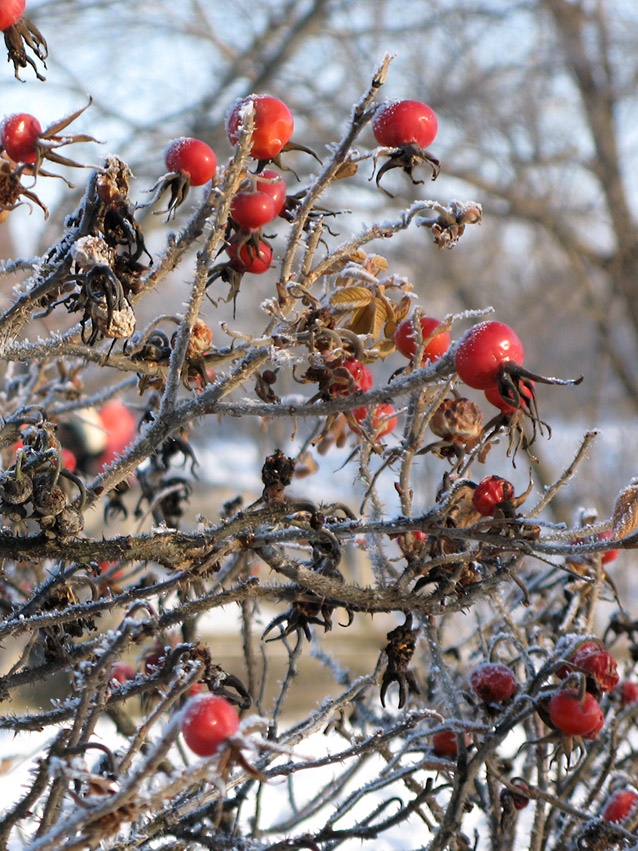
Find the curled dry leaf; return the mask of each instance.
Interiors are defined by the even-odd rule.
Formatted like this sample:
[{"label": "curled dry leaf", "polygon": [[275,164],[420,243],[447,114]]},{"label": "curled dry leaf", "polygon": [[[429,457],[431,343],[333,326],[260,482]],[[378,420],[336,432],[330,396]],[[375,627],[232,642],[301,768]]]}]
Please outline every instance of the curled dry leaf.
[{"label": "curled dry leaf", "polygon": [[370,290],[362,286],[353,286],[337,290],[330,298],[330,303],[332,307],[349,310],[350,309],[364,308],[369,305],[372,299],[372,294]]},{"label": "curled dry leaf", "polygon": [[614,504],[612,515],[612,538],[615,539],[623,538],[638,528],[638,479],[632,479],[629,485],[619,493]]}]

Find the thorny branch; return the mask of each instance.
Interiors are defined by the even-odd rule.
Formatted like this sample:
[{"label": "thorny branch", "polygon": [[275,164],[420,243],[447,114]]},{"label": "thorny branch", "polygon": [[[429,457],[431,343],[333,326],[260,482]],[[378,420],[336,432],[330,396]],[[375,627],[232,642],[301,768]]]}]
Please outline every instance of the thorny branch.
[{"label": "thorny branch", "polygon": [[[332,212],[321,206],[328,187],[356,176],[359,162],[390,155],[412,177],[415,149],[363,154],[352,146],[380,108],[376,100],[390,67],[385,57],[315,179],[283,202],[281,257],[271,270],[271,296],[261,304],[266,326],[256,337],[235,319],[225,327],[233,343],[217,347],[206,319],[206,296],[228,282],[229,300],[242,305],[264,233],[237,225],[232,201],[246,184],[254,186],[268,163],[252,156],[258,109],[248,100],[233,158],[219,169],[190,218],[156,257],[150,256],[129,193],[132,174],[114,155],[89,176],[87,190],[57,243],[41,259],[4,263],[1,274],[31,270],[0,319],[5,374],[0,396],[0,511],[0,640],[17,649],[0,674],[0,700],[13,708],[0,717],[0,729],[13,734],[48,730],[53,737],[38,754],[28,789],[9,805],[0,826],[0,850],[23,838],[28,851],[180,847],[270,851],[287,848],[334,849],[350,840],[375,840],[418,823],[432,851],[473,847],[463,830],[465,812],[479,807],[491,827],[492,847],[515,847],[518,808],[535,806],[533,848],[632,848],[632,830],[599,817],[604,797],[636,770],[636,755],[622,744],[638,713],[635,700],[616,688],[616,664],[594,632],[594,612],[617,592],[604,566],[611,550],[637,548],[638,489],[632,480],[605,521],[584,510],[570,529],[543,520],[543,510],[577,472],[597,432],[587,432],[572,461],[530,509],[508,481],[493,475],[474,481],[472,471],[501,440],[513,459],[549,429],[537,412],[533,382],[570,383],[536,376],[510,362],[495,377],[498,414],[487,424],[457,374],[471,336],[456,335],[458,326],[486,319],[490,308],[447,317],[435,333],[425,332],[409,281],[391,271],[387,259],[362,249],[413,227],[429,230],[438,247],[452,247],[482,215],[477,202],[415,201],[397,217],[337,243],[326,223]],[[294,422],[303,446],[295,459],[278,450],[262,460],[263,492],[249,505],[230,499],[217,520],[207,505],[197,518],[188,502],[197,483],[193,423],[218,420]],[[348,462],[366,487],[361,509],[293,496],[320,457],[349,442]],[[245,716],[215,751],[192,759],[178,735],[197,694],[224,698]],[[84,444],[86,422],[135,388],[141,415],[110,455]],[[242,674],[224,670],[207,643],[207,622],[231,609],[241,613]],[[376,613],[384,625],[359,677],[333,656],[325,636],[364,628]],[[309,642],[333,693],[291,725],[289,708],[302,678]],[[141,331],[136,316],[174,272],[190,265],[190,290],[183,314],[158,311]],[[564,730],[552,702],[567,684],[581,709],[588,694],[601,712],[599,728]],[[605,633],[638,659],[638,625],[619,603]],[[371,383],[381,361],[395,356],[405,321],[414,346],[386,382]],[[425,454],[440,473],[428,508],[415,488]],[[507,694],[475,678],[482,665],[495,666],[515,683]],[[263,801],[281,778],[287,782],[288,803],[271,814]],[[434,358],[428,353],[433,337],[451,332],[458,338]],[[45,317],[55,329],[45,339],[29,337],[32,320]],[[53,707],[36,706],[30,688],[56,696]],[[127,406],[117,401],[117,418],[102,433],[133,417]],[[327,767],[337,772],[308,786],[307,773]],[[389,480],[398,496],[400,511],[387,510]],[[403,437],[395,444],[386,438],[404,416]],[[190,185],[182,173],[178,178],[172,205]],[[305,396],[288,393],[293,381],[305,386]],[[266,718],[245,715],[255,705]]]}]

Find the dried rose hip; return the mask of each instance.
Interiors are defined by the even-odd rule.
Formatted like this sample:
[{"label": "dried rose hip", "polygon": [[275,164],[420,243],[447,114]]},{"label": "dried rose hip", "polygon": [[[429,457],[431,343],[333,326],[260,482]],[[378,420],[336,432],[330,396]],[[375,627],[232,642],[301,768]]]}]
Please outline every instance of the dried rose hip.
[{"label": "dried rose hip", "polygon": [[607,692],[613,690],[617,684],[619,679],[616,660],[610,653],[599,647],[590,648],[585,645],[574,655],[571,661],[593,679],[601,692]]}]

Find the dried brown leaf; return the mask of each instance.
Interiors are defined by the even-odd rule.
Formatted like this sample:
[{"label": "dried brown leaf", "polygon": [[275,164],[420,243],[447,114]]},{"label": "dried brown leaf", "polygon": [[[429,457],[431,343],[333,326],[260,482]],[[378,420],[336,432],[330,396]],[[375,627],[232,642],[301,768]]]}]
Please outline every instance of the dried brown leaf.
[{"label": "dried brown leaf", "polygon": [[632,480],[630,484],[618,494],[612,512],[612,539],[622,538],[628,535],[638,527],[638,480]]},{"label": "dried brown leaf", "polygon": [[347,160],[339,166],[337,170],[334,175],[334,179],[337,180],[346,179],[353,176],[357,173],[358,169],[358,165],[350,160]]}]

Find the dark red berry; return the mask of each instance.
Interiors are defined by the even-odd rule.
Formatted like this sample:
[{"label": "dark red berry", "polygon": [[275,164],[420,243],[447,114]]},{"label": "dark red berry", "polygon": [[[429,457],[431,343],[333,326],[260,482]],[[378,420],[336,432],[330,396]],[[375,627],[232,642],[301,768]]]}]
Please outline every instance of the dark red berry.
[{"label": "dark red berry", "polygon": [[627,680],[623,680],[619,685],[619,688],[621,696],[621,702],[623,707],[638,702],[638,683]]},{"label": "dark red berry", "polygon": [[262,274],[270,268],[272,259],[272,250],[269,244],[260,239],[256,247],[251,243],[245,243],[237,252],[237,247],[236,243],[232,242],[228,245],[226,250],[229,256],[232,266],[240,272],[246,272],[254,274]]},{"label": "dark red berry", "polygon": [[[432,747],[435,753],[440,756],[456,756],[458,752],[458,747],[457,734],[451,730],[443,730],[432,735]],[[467,746],[470,742],[469,735],[465,733],[465,740]]]},{"label": "dark red berry", "polygon": [[602,648],[596,646],[592,647],[585,645],[574,654],[571,661],[593,679],[601,692],[607,692],[613,690],[617,684],[619,679],[616,660],[611,654]]},{"label": "dark red berry", "polygon": [[486,703],[501,703],[508,700],[516,694],[518,685],[515,675],[507,665],[500,663],[485,662],[473,669],[469,676],[470,685],[479,698]]}]

